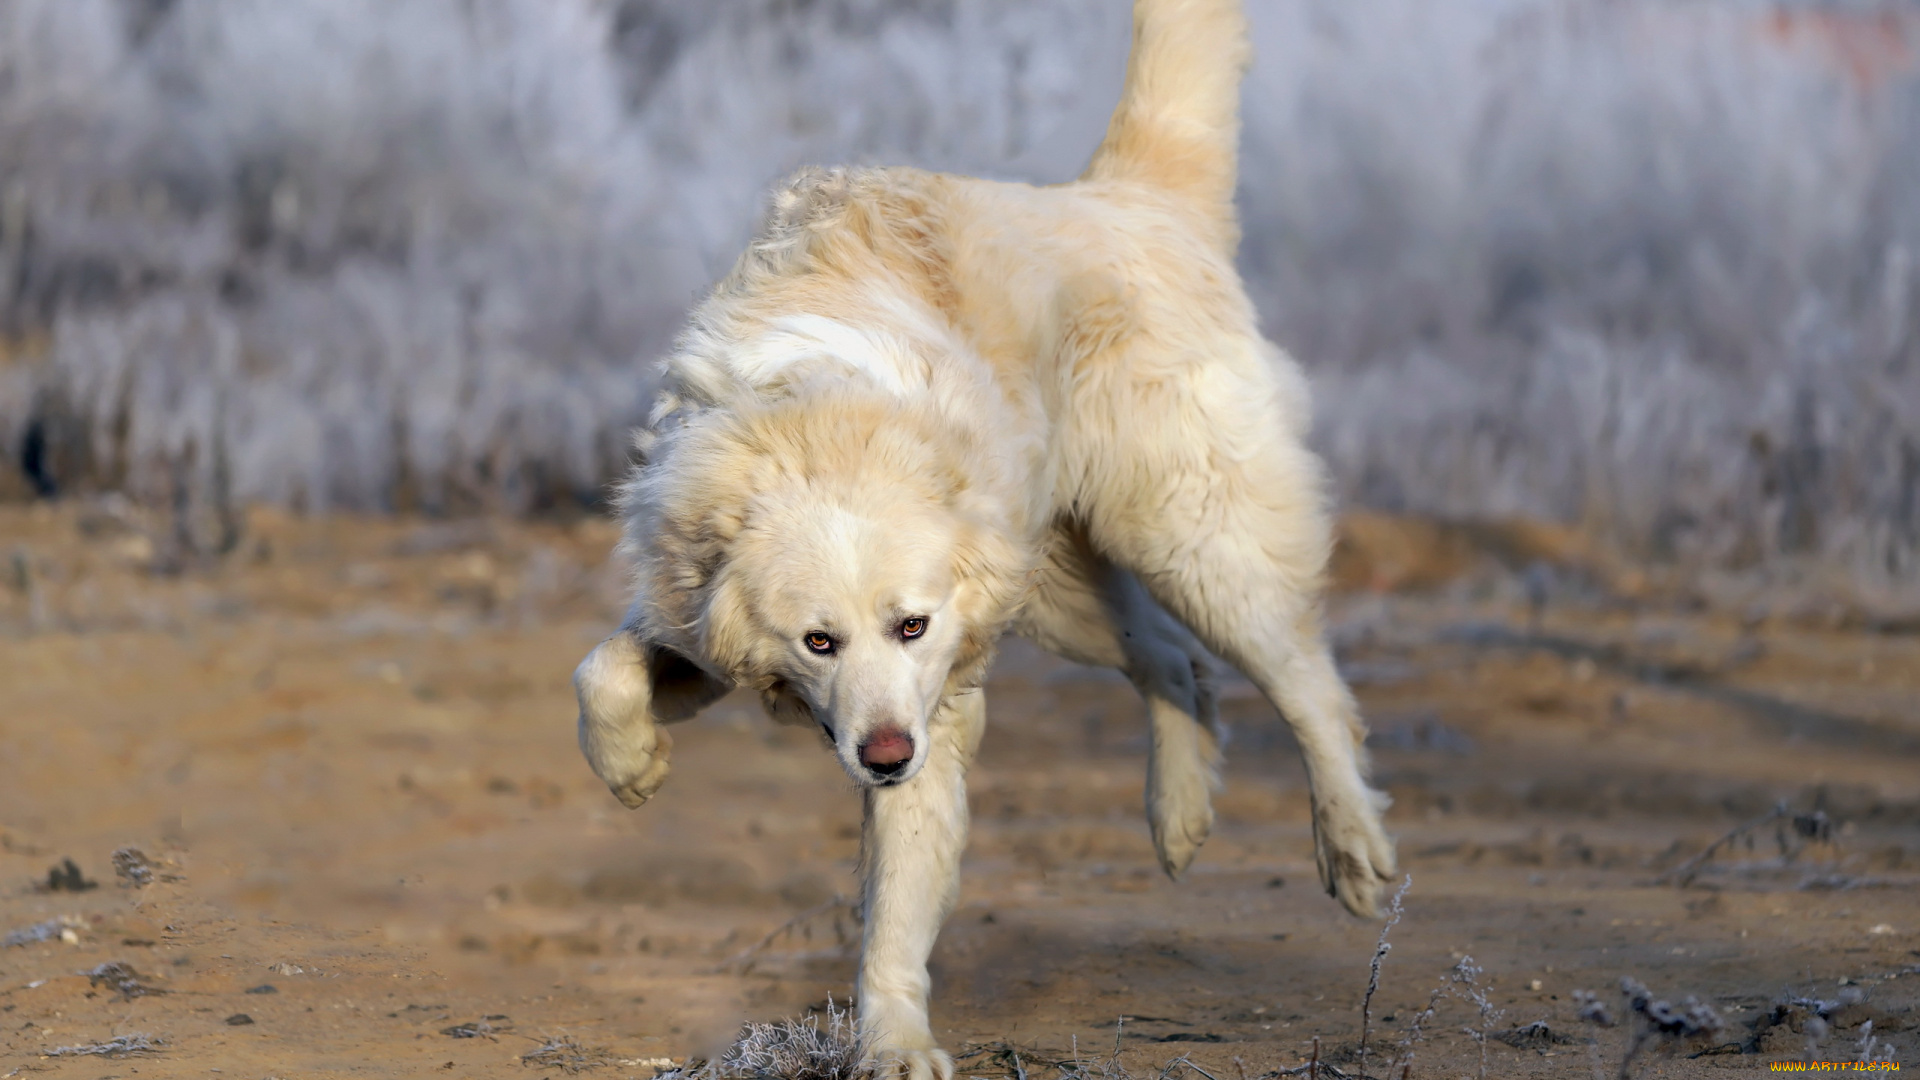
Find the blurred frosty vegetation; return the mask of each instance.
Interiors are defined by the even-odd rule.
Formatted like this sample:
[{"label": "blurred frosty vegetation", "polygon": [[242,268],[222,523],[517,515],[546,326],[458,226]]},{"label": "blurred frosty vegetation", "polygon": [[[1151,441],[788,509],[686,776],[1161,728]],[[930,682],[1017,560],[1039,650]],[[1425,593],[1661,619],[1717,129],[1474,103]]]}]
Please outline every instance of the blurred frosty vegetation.
[{"label": "blurred frosty vegetation", "polygon": [[[264,500],[308,509],[531,510],[592,500],[625,461],[626,430],[644,411],[649,368],[691,298],[726,267],[751,230],[767,183],[806,162],[904,163],[1043,182],[1071,178],[1098,139],[1123,71],[1128,25],[1121,0],[7,0],[0,26],[0,497],[115,490],[158,504]],[[1454,517],[1529,515],[1579,524],[1628,556],[1722,571],[1811,566],[1865,590],[1916,589],[1920,497],[1920,9],[1899,1],[1817,5],[1727,0],[1251,0],[1259,56],[1246,93],[1244,264],[1269,330],[1314,372],[1322,446],[1349,501]]]}]

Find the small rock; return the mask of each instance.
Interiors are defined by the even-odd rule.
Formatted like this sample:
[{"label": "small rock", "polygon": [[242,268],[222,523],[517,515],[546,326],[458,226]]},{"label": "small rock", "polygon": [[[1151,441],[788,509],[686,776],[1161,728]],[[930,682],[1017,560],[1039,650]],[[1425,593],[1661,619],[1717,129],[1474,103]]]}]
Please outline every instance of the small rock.
[{"label": "small rock", "polygon": [[70,858],[64,858],[60,865],[50,868],[44,888],[48,891],[59,891],[80,892],[98,888],[97,882],[87,879],[76,863]]},{"label": "small rock", "polygon": [[236,1013],[226,1018],[225,1023],[230,1026],[240,1026],[251,1025],[256,1023],[250,1015],[243,1013]]},{"label": "small rock", "polygon": [[132,887],[139,888],[147,886],[155,880],[155,871],[152,864],[146,855],[138,849],[125,847],[113,852],[111,859],[116,875]]}]

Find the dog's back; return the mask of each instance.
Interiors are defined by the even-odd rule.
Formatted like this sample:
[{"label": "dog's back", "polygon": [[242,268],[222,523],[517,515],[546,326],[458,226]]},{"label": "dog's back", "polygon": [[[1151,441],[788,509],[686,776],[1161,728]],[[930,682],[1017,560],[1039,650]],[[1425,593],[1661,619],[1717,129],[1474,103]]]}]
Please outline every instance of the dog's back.
[{"label": "dog's back", "polygon": [[[984,360],[1003,387],[1053,376],[1040,370],[1072,359],[1074,335],[1109,338],[1119,276],[1162,281],[1159,300],[1185,310],[1225,305],[1218,318],[1242,335],[1253,332],[1253,317],[1230,264],[1239,238],[1235,208],[1239,85],[1251,51],[1239,0],[1137,0],[1133,47],[1123,92],[1105,134],[1078,183],[1039,188],[899,168],[805,169],[776,191],[763,228],[729,274],[696,310],[665,367],[655,425],[671,411],[786,394],[793,383],[836,371],[905,397],[968,395],[954,387],[934,388],[952,366]],[[1122,311],[1120,322],[1137,328],[1148,311]],[[814,317],[807,327],[795,322],[796,312]]]}]

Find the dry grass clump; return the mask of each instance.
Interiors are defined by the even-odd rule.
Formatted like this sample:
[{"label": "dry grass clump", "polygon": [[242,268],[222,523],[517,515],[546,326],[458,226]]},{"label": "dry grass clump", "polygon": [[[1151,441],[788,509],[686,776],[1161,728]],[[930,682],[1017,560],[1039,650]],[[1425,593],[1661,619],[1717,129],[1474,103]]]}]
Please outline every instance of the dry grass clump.
[{"label": "dry grass clump", "polygon": [[1498,1040],[1517,1049],[1545,1049],[1553,1046],[1569,1044],[1578,1041],[1574,1037],[1554,1028],[1545,1020],[1537,1020],[1492,1036]]},{"label": "dry grass clump", "polygon": [[1479,1020],[1478,1026],[1462,1026],[1461,1032],[1476,1041],[1479,1053],[1479,1076],[1488,1076],[1487,1041],[1490,1037],[1503,1037],[1494,1031],[1494,1026],[1504,1014],[1492,1004],[1480,980],[1485,971],[1469,956],[1463,956],[1440,984],[1433,988],[1426,1004],[1410,1021],[1399,1044],[1399,1053],[1393,1063],[1399,1075],[1410,1076],[1416,1048],[1429,1036],[1429,1028],[1440,1006],[1448,999],[1454,999],[1473,1008]]},{"label": "dry grass clump", "polygon": [[[1712,1007],[1690,995],[1676,1005],[1656,997],[1642,982],[1630,976],[1621,978],[1622,1005],[1628,1029],[1628,1040],[1616,1074],[1623,1080],[1630,1080],[1642,1053],[1649,1049],[1671,1044],[1697,1043],[1719,1035],[1728,1026]],[[1612,1028],[1617,1022],[1613,1014],[1597,996],[1585,990],[1578,990],[1573,993],[1578,1016],[1582,1021],[1601,1027]],[[1597,1039],[1589,1042],[1596,1077],[1600,1075]]]},{"label": "dry grass clump", "polygon": [[111,863],[117,876],[130,887],[142,888],[154,882],[159,876],[152,860],[137,848],[124,847],[112,852]]},{"label": "dry grass clump", "polygon": [[1619,1069],[1621,1078],[1631,1077],[1634,1062],[1645,1048],[1667,1043],[1702,1040],[1715,1036],[1725,1028],[1725,1022],[1710,1006],[1690,995],[1677,1006],[1654,998],[1650,990],[1636,979],[1628,977],[1621,979],[1621,990],[1629,1020],[1631,1038]]},{"label": "dry grass clump", "polygon": [[[1413,1016],[1398,1043],[1398,1051],[1391,1064],[1388,1075],[1410,1076],[1416,1048],[1430,1036],[1430,1027],[1444,1001],[1455,999],[1473,1009],[1479,1022],[1463,1026],[1460,1031],[1475,1041],[1479,1051],[1479,1076],[1486,1077],[1488,1067],[1486,1043],[1490,1037],[1499,1037],[1493,1029],[1504,1013],[1493,1005],[1480,981],[1485,971],[1466,955],[1459,960],[1444,980],[1430,992],[1426,1005]],[[1354,1076],[1365,1078],[1370,1048],[1372,1019],[1371,1002],[1379,986],[1383,961],[1392,948],[1388,938],[1404,914],[1404,900],[1413,882],[1409,874],[1391,899],[1387,921],[1383,927],[1370,962],[1368,983],[1362,999],[1361,1035],[1355,1055],[1358,1071]],[[1275,1075],[1291,1075],[1303,1071],[1316,1078],[1322,1070],[1337,1080],[1348,1075],[1321,1061],[1316,1037],[1313,1057],[1307,1065]]]},{"label": "dry grass clump", "polygon": [[133,1033],[119,1036],[101,1043],[58,1047],[44,1052],[46,1057],[68,1057],[99,1056],[113,1058],[123,1058],[143,1054],[158,1053],[165,1044],[163,1039],[144,1033]]},{"label": "dry grass clump", "polygon": [[540,1068],[556,1068],[570,1074],[621,1063],[620,1059],[604,1048],[587,1046],[567,1034],[548,1038],[534,1049],[521,1055],[520,1060],[525,1065]]},{"label": "dry grass clump", "polygon": [[480,1020],[464,1022],[441,1029],[441,1034],[458,1039],[468,1039],[483,1038],[496,1041],[498,1035],[508,1032],[512,1026],[505,1015],[488,1015]]},{"label": "dry grass clump", "polygon": [[851,1009],[837,1006],[830,999],[825,1013],[826,1023],[823,1028],[818,1015],[767,1023],[748,1023],[718,1061],[694,1062],[660,1073],[658,1080],[869,1080],[874,1070],[864,1062],[865,1047],[857,1032]]},{"label": "dry grass clump", "polygon": [[90,985],[97,987],[106,985],[122,996],[122,1000],[129,1001],[136,997],[167,993],[164,989],[151,985],[146,981],[147,977],[139,973],[127,963],[120,961],[108,961],[82,973],[88,978]]},{"label": "dry grass clump", "polygon": [[[1845,987],[1831,1000],[1788,993],[1775,1000],[1769,1013],[1761,1017],[1755,1027],[1754,1043],[1759,1045],[1769,1032],[1779,1029],[1798,1033],[1802,1041],[1803,1060],[1835,1059],[1838,1055],[1832,1051],[1822,1052],[1822,1043],[1838,1029],[1850,1026],[1841,1013],[1866,1002],[1866,994],[1858,987]],[[1875,1034],[1872,1019],[1859,1022],[1852,1058],[1856,1063],[1869,1064],[1895,1060],[1896,1049]]]}]

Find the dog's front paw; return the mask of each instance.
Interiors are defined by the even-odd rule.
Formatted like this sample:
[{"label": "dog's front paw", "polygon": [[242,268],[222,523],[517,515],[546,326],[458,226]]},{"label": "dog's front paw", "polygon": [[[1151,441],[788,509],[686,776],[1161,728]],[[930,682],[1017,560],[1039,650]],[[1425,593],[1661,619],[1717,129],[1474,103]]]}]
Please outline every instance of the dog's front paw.
[{"label": "dog's front paw", "polygon": [[954,1067],[951,1055],[936,1047],[913,1049],[880,1047],[869,1051],[868,1058],[873,1068],[876,1080],[952,1080]]},{"label": "dog's front paw", "polygon": [[1383,830],[1380,815],[1388,801],[1386,795],[1363,787],[1352,796],[1316,800],[1313,817],[1316,857],[1322,884],[1353,914],[1368,918],[1378,918],[1385,891],[1397,872],[1394,846]]},{"label": "dog's front paw", "polygon": [[623,633],[604,641],[575,669],[574,682],[579,705],[578,738],[580,749],[594,771],[627,808],[638,808],[660,789],[668,775],[671,738],[650,716],[651,687],[644,655],[630,636]]},{"label": "dog's front paw", "polygon": [[930,1029],[924,1006],[884,995],[875,994],[861,997],[860,1026],[867,1062],[873,1067],[875,1080],[952,1080],[954,1069],[952,1058],[937,1046]]},{"label": "dog's front paw", "polygon": [[629,809],[638,808],[650,799],[663,785],[670,771],[671,738],[664,729],[653,728],[651,746],[641,749],[632,745],[614,761],[609,762],[610,770],[605,772],[597,761],[594,767],[616,797]]}]

